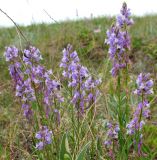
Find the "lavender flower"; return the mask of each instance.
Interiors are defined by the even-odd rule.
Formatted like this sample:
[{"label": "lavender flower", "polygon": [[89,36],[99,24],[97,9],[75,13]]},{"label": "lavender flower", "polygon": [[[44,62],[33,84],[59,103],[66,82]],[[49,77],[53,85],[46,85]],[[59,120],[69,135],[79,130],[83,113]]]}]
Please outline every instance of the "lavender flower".
[{"label": "lavender flower", "polygon": [[[16,96],[19,97],[22,103],[22,107],[24,114],[24,116],[28,119],[30,119],[33,113],[32,109],[31,108],[31,103],[36,100],[37,97],[34,95],[37,93],[41,94],[45,97],[43,99],[45,106],[46,115],[48,116],[50,111],[52,111],[57,107],[58,110],[59,108],[60,107],[56,106],[52,109],[50,109],[54,104],[63,102],[63,98],[60,93],[60,83],[56,81],[51,79],[52,72],[51,70],[47,71],[43,66],[39,65],[39,62],[42,58],[40,51],[36,48],[32,46],[30,46],[26,49],[23,52],[23,59],[22,59],[25,64],[24,68],[21,63],[17,61],[21,59],[18,53],[19,52],[17,48],[13,46],[14,47],[6,47],[6,50],[4,54],[6,58],[7,59],[5,60],[10,62],[9,70],[11,76],[14,81],[16,90]],[[74,52],[70,54],[70,58],[74,59],[75,63],[77,60],[77,53]],[[54,113],[57,114],[57,119],[59,122],[59,118],[60,114],[59,111]],[[66,55],[66,50],[64,54]],[[64,63],[64,58],[63,61]]]},{"label": "lavender flower", "polygon": [[107,138],[106,139],[108,140],[105,140],[104,144],[107,148],[111,147],[113,141],[117,139],[118,137],[118,133],[120,129],[119,130],[119,125],[115,124],[117,125],[113,125],[112,123],[107,123],[107,130],[108,128],[107,134]]},{"label": "lavender flower", "polygon": [[28,103],[24,103],[23,105],[22,103],[23,115],[29,120],[32,118],[33,112],[29,104]]},{"label": "lavender flower", "polygon": [[139,155],[141,153],[142,139],[142,135],[141,131],[144,125],[145,125],[145,120],[149,117],[150,109],[149,111],[149,106],[150,106],[148,101],[147,100],[147,95],[152,94],[153,92],[153,88],[152,90],[153,85],[153,81],[154,80],[150,79],[150,74],[145,74],[141,73],[138,77],[136,81],[137,85],[137,89],[133,92],[142,98],[142,102],[139,103],[133,115],[133,116],[132,120],[128,123],[126,127],[127,129],[127,134],[132,135],[138,135],[139,137],[137,141],[137,139],[133,140],[136,142],[134,143],[138,145],[138,151]]},{"label": "lavender flower", "polygon": [[23,53],[24,53],[23,58],[23,60],[27,66],[28,64],[31,65],[33,64],[31,63],[36,63],[40,61],[42,58],[41,54],[39,50],[39,49],[36,48],[32,46],[29,46],[29,48],[24,50]]},{"label": "lavender flower", "polygon": [[[60,91],[61,85],[58,81],[54,80],[53,81],[50,77],[51,73],[52,75],[51,71],[47,71],[47,73],[46,71],[44,75],[45,81],[44,96],[44,103],[46,107],[46,116],[48,117],[50,113],[50,111],[52,111],[50,107],[51,107],[57,104],[59,105],[60,103],[64,102],[64,98],[61,96],[61,92]],[[57,116],[58,118],[57,119],[58,125],[60,122],[60,115],[59,110],[56,110],[53,112],[56,113],[55,111],[58,111]],[[58,106],[54,106],[56,107]],[[53,108],[55,109],[57,108]]]},{"label": "lavender flower", "polygon": [[127,8],[127,5],[124,1],[122,8],[120,12],[121,12],[121,14],[117,16],[117,21],[116,25],[120,27],[129,26],[133,24],[134,23],[132,19],[130,18],[131,14],[130,9]]},{"label": "lavender flower", "polygon": [[97,86],[102,82],[99,80],[94,80],[94,78],[90,76],[88,69],[80,64],[80,60],[79,59],[76,51],[73,52],[72,50],[72,46],[70,45],[68,45],[66,49],[63,50],[63,57],[60,66],[61,67],[63,68],[63,72],[62,74],[65,80],[66,79],[68,82],[68,86],[71,90],[73,94],[72,97],[71,102],[75,107],[79,113],[83,114],[85,111],[85,109],[87,109],[95,102],[97,97],[99,93]]},{"label": "lavender flower", "polygon": [[14,81],[16,87],[16,84],[21,84],[23,80],[24,76],[23,72],[22,71],[21,63],[17,62],[13,63],[15,64],[10,64],[9,67],[9,72],[11,77]]},{"label": "lavender flower", "polygon": [[110,45],[109,46],[109,49],[110,59],[113,60],[116,58],[118,60],[122,60],[122,57],[124,57],[124,51],[125,53],[126,49],[130,49],[130,38],[128,34],[129,33],[123,32],[116,26],[112,26],[110,30],[107,31],[107,39],[105,40],[106,44]]},{"label": "lavender flower", "polygon": [[145,123],[143,119],[145,119],[149,117],[150,110],[149,109],[150,105],[147,100],[144,101],[139,103],[133,115],[133,119],[127,124],[126,129],[127,127],[127,132],[129,135],[133,135],[137,133],[137,131],[141,131],[142,128]]},{"label": "lavender flower", "polygon": [[[137,85],[137,89],[133,92],[139,96],[142,96],[142,100],[143,101],[139,103],[133,115],[133,119],[127,124],[128,134],[135,134],[137,130],[141,130],[144,124],[145,124],[144,120],[141,119],[145,118],[145,119],[149,117],[150,110],[149,109],[150,106],[147,100],[146,100],[146,96],[148,95],[153,93],[153,89],[152,88],[153,84],[153,80],[151,79],[150,78],[150,74],[145,74],[141,73],[138,77],[136,81]],[[145,97],[143,97],[144,94],[145,96]]]},{"label": "lavender flower", "polygon": [[4,55],[6,59],[6,61],[14,61],[18,56],[18,54],[19,50],[14,46],[10,46],[12,47],[6,47],[6,51],[5,51]]},{"label": "lavender flower", "polygon": [[24,80],[24,73],[22,71],[22,66],[20,62],[17,61],[20,59],[18,53],[18,49],[15,47],[7,47],[5,53],[6,61],[9,61],[11,63],[9,67],[10,74],[12,79],[14,80],[14,84],[16,89],[16,96],[21,98],[22,102],[22,108],[24,112],[24,116],[28,119],[30,119],[33,113],[30,106],[30,101],[34,101],[35,100],[34,91],[31,87],[30,79]]},{"label": "lavender flower", "polygon": [[21,63],[18,62],[19,56],[18,54],[19,50],[14,46],[10,46],[12,47],[6,47],[6,49],[4,55],[6,59],[6,61],[10,62],[9,68],[9,72],[11,76],[14,81],[16,87],[16,84],[21,83],[22,79],[23,81],[24,76],[22,72],[22,67]]},{"label": "lavender flower", "polygon": [[152,88],[153,84],[153,80],[151,79],[150,78],[150,74],[148,73],[149,74],[145,74],[141,73],[138,77],[136,81],[137,87],[137,88],[134,92],[134,94],[141,95],[146,95],[153,94],[153,89]]},{"label": "lavender flower", "polygon": [[31,102],[36,100],[35,93],[34,94],[34,89],[32,89],[31,85],[31,81],[29,77],[27,80],[23,81],[19,84],[16,85],[16,96],[20,97],[22,102],[22,108],[24,112],[24,116],[28,119],[30,119],[33,114],[33,111],[31,110],[31,106],[30,104]]},{"label": "lavender flower", "polygon": [[132,24],[132,19],[131,21],[130,16],[131,14],[129,9],[127,9],[126,3],[124,3],[121,11],[121,15],[118,16],[116,24],[111,27],[107,32],[107,38],[105,41],[106,44],[109,45],[109,49],[108,52],[110,56],[110,58],[113,64],[113,67],[111,71],[112,75],[112,76],[116,76],[118,74],[119,70],[124,68],[127,66],[128,60],[128,56],[126,53],[129,49],[130,51],[130,37],[127,31],[126,27]]},{"label": "lavender flower", "polygon": [[84,83],[86,91],[87,97],[87,102],[91,103],[89,102],[95,102],[100,93],[98,89],[96,88],[101,84],[102,80],[100,78],[95,80],[92,76],[89,76]]},{"label": "lavender flower", "polygon": [[41,130],[37,132],[35,136],[36,138],[37,139],[41,141],[36,144],[36,148],[39,150],[41,150],[47,145],[52,143],[52,131],[48,131],[50,130],[46,127],[48,126],[43,126],[39,129]]},{"label": "lavender flower", "polygon": [[71,71],[73,71],[75,69],[76,65],[80,60],[79,59],[76,51],[73,51],[72,53],[72,47],[69,43],[67,47],[67,49],[66,47],[63,51],[63,57],[60,64],[60,67],[64,68],[62,75],[66,78],[69,78],[70,80],[71,76]]},{"label": "lavender flower", "polygon": [[110,72],[111,72],[112,76],[114,77],[118,74],[119,70],[125,68],[126,66],[127,65],[125,63],[121,63],[123,64],[116,63],[116,61],[114,61],[113,66]]}]

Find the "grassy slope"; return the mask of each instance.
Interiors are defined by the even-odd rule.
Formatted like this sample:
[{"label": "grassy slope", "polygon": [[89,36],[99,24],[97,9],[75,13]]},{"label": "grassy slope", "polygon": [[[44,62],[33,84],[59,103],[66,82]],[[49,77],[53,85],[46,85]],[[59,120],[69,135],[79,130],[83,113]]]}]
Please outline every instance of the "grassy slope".
[{"label": "grassy slope", "polygon": [[[46,62],[47,66],[51,68],[56,72],[60,59],[62,55],[61,52],[64,47],[70,42],[78,52],[83,64],[87,66],[91,70],[94,75],[98,73],[103,76],[106,81],[109,77],[110,78],[108,65],[106,65],[108,61],[107,56],[107,48],[104,44],[104,40],[106,35],[106,31],[109,27],[113,21],[113,18],[105,18],[103,17],[90,20],[84,20],[67,22],[63,22],[59,24],[40,24],[36,25],[34,24],[27,27],[20,27],[22,31],[30,42],[34,45],[40,49],[44,56],[44,63]],[[11,86],[10,78],[8,73],[7,66],[2,56],[4,51],[5,46],[12,45],[20,46],[21,47],[20,43],[22,43],[22,47],[26,46],[25,42],[20,40],[15,28],[0,28],[0,95],[0,138],[0,156],[2,151],[2,146],[12,145],[14,137],[16,139],[15,133],[22,129],[17,127],[18,121],[21,117],[14,118],[19,114],[20,110],[15,107],[14,95],[13,90]],[[144,16],[146,17],[139,18],[135,17],[134,19],[135,23],[131,29],[130,32],[132,40],[132,50],[130,54],[130,58],[132,63],[132,71],[136,74],[142,71],[150,71],[154,73],[154,77],[156,77],[157,65],[157,28],[157,16]],[[149,136],[147,142],[153,148],[157,146],[157,133],[156,126],[150,125],[145,129]],[[93,30],[99,27],[99,25],[101,29],[101,33],[94,33]],[[157,119],[154,113],[152,120],[153,122]],[[155,106],[151,109],[155,112]]]}]

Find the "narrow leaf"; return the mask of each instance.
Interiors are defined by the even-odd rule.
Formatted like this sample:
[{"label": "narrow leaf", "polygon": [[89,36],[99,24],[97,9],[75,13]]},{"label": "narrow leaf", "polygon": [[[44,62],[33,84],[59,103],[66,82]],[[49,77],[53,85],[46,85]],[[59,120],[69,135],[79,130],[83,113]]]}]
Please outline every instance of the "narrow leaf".
[{"label": "narrow leaf", "polygon": [[89,147],[91,142],[88,142],[82,149],[79,153],[76,159],[77,160],[84,160],[86,151],[88,147]]}]

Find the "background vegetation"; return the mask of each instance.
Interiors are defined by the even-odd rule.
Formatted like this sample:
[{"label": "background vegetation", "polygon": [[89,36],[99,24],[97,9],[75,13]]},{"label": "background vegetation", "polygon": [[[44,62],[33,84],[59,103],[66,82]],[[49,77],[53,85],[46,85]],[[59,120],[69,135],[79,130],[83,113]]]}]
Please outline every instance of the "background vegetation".
[{"label": "background vegetation", "polygon": [[[101,17],[99,18],[87,19],[76,21],[70,21],[52,24],[33,24],[26,27],[20,26],[23,33],[27,38],[30,43],[40,49],[44,58],[43,63],[57,74],[62,54],[62,50],[70,42],[73,46],[73,47],[78,53],[82,63],[89,68],[90,71],[94,74],[99,74],[105,82],[101,88],[101,92],[105,94],[101,97],[103,100],[98,109],[100,114],[100,119],[107,116],[109,106],[106,106],[104,99],[105,98],[106,90],[109,90],[111,78],[111,76],[109,72],[111,68],[110,63],[108,59],[107,46],[105,46],[104,41],[106,37],[106,31],[110,26],[114,19],[114,17]],[[14,45],[25,48],[26,44],[17,33],[16,28],[12,27],[13,28],[0,28],[0,159],[7,159],[7,157],[16,157],[15,159],[27,158],[29,154],[29,151],[23,148],[29,148],[29,142],[31,134],[24,126],[25,121],[22,121],[23,117],[20,105],[17,105],[11,83],[7,65],[4,59],[3,54],[5,46]],[[150,72],[154,75],[155,81],[155,87],[156,89],[157,71],[157,15],[150,15],[152,16],[138,17],[134,17],[135,24],[131,27],[130,33],[132,42],[132,48],[130,54],[130,63],[133,77],[143,71]],[[152,116],[150,120],[144,129],[146,133],[145,136],[145,145],[149,146],[152,151],[157,150],[157,107],[155,102],[151,108]],[[101,32],[96,32],[99,28]]]}]

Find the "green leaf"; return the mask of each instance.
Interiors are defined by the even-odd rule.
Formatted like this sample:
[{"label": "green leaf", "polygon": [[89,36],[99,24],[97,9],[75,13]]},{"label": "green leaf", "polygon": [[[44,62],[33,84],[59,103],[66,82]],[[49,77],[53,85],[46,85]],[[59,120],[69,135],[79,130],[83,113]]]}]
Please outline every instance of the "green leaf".
[{"label": "green leaf", "polygon": [[86,151],[88,147],[89,147],[91,142],[88,142],[82,149],[79,153],[76,159],[77,160],[84,160]]},{"label": "green leaf", "polygon": [[72,160],[71,156],[68,154],[64,154],[64,160]]},{"label": "green leaf", "polygon": [[61,160],[72,160],[70,152],[68,140],[67,135],[67,133],[65,133],[62,138],[60,149],[59,158]]},{"label": "green leaf", "polygon": [[151,160],[155,159],[157,156],[157,152],[153,153],[151,156]]},{"label": "green leaf", "polygon": [[150,148],[145,145],[143,145],[142,148],[143,152],[147,153],[151,153],[150,149],[148,149]]}]

